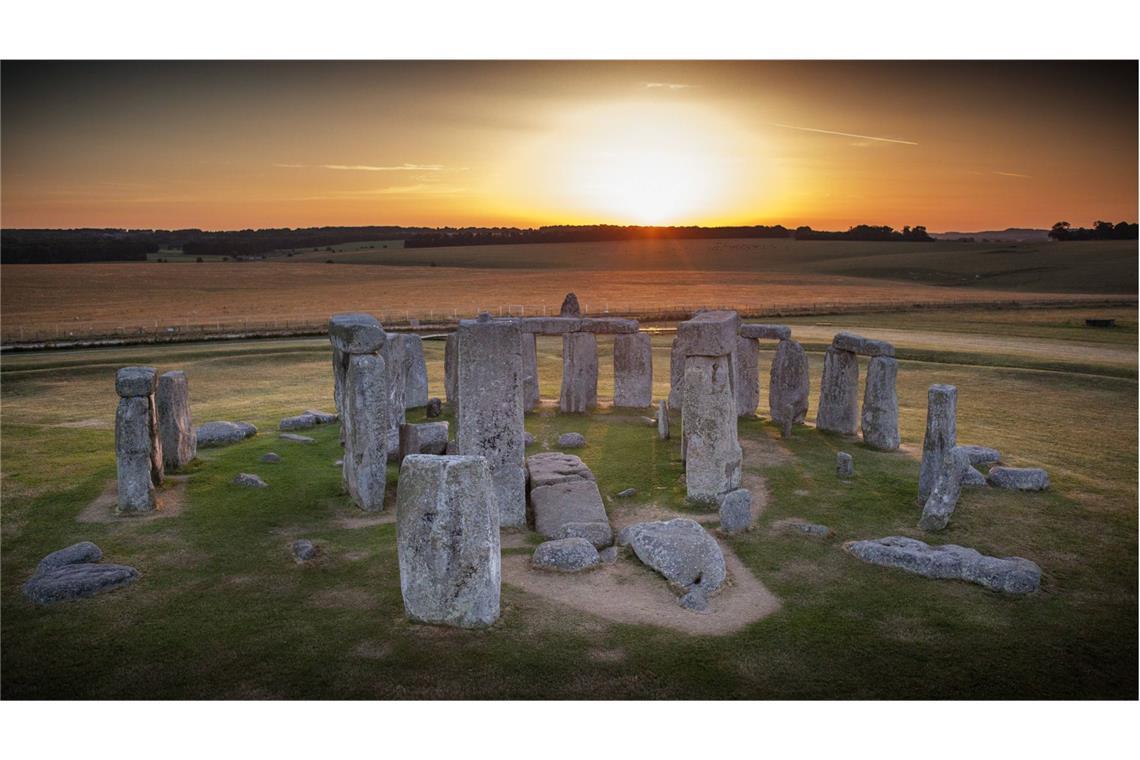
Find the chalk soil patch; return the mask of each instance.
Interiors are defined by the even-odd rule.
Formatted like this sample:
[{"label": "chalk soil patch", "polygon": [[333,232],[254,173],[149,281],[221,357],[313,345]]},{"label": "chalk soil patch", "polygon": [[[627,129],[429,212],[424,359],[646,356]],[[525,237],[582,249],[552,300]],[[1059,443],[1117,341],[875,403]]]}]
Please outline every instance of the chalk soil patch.
[{"label": "chalk soil patch", "polygon": [[109,480],[103,492],[85,507],[76,517],[76,521],[82,523],[106,523],[147,521],[180,515],[186,500],[188,476],[166,476],[166,485],[156,489],[157,508],[152,512],[136,515],[116,515],[115,510],[117,503],[117,480]]}]

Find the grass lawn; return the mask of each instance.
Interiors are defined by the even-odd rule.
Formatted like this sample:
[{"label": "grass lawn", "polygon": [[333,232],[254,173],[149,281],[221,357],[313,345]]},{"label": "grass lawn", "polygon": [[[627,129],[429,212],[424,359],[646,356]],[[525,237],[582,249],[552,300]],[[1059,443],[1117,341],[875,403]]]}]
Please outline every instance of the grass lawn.
[{"label": "grass lawn", "polygon": [[[1133,310],[1116,333],[1091,342],[1132,348],[1131,367],[1094,355],[1045,369],[1016,350],[1021,338],[1072,345],[1079,329],[1063,313],[1027,312],[848,316],[835,325],[800,319],[793,329],[811,336],[834,329],[915,330],[913,347],[900,339],[899,395],[903,451],[887,455],[805,426],[785,442],[764,418],[740,422],[747,475],[763,479],[768,501],[753,530],[727,543],[783,606],[773,615],[728,636],[691,636],[660,627],[613,623],[504,585],[502,620],[488,630],[472,632],[409,624],[402,615],[393,523],[364,517],[341,492],[336,428],[315,428],[315,446],[277,440],[276,420],[309,407],[332,408],[328,342],[311,340],[217,343],[5,355],[2,370],[2,590],[3,698],[1135,698],[1137,691],[1137,443],[1136,322]],[[153,519],[77,522],[113,476],[114,370],[132,362],[188,371],[195,420],[250,419],[263,433],[232,448],[203,450],[184,483],[178,515]],[[916,528],[917,459],[924,424],[926,387],[938,381],[959,387],[959,441],[996,446],[1009,464],[1048,468],[1054,489],[1041,495],[968,490],[945,533],[925,538]],[[561,416],[548,407],[526,418],[541,445],[567,430],[584,432],[590,445],[578,452],[595,473],[612,516],[651,506],[685,512],[678,439],[662,443],[638,414],[604,410],[590,416]],[[1043,567],[1042,591],[1024,598],[1006,597],[966,583],[933,580],[863,564],[841,550],[843,540],[904,534],[1032,559]],[[92,599],[40,608],[25,601],[18,589],[44,554],[85,538],[100,545],[108,561],[136,565],[143,575],[135,585]],[[977,348],[981,361],[960,361],[964,351],[940,351],[932,332],[969,338],[991,332],[1010,337],[1007,349]],[[539,340],[543,397],[558,395],[560,341]],[[836,537],[822,540],[774,528],[792,516],[829,525]],[[655,398],[668,392],[668,336],[654,338]],[[323,557],[308,567],[293,563],[288,546],[297,536],[316,540]],[[428,341],[426,348],[431,395],[442,395],[442,341]],[[854,453],[858,477],[847,486],[834,477],[834,454],[840,449]],[[600,398],[613,395],[608,340],[601,340]],[[257,472],[271,487],[244,491],[229,483],[238,471]],[[514,535],[505,553],[529,553],[534,535]],[[812,418],[823,357],[812,351]],[[282,455],[282,465],[258,462],[270,449]],[[626,486],[639,489],[633,500],[611,498]],[[771,353],[761,356],[763,392]]]}]

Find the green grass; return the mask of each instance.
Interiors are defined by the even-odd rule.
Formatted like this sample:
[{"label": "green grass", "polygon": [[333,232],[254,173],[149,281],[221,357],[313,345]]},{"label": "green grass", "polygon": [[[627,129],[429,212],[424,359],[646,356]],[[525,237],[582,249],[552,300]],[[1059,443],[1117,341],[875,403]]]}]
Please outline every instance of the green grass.
[{"label": "green grass", "polygon": [[[934,581],[857,562],[839,548],[843,540],[898,534],[915,535],[917,462],[905,452],[886,454],[805,427],[787,442],[763,419],[742,421],[739,432],[748,450],[787,450],[781,458],[745,460],[749,474],[765,477],[770,499],[754,530],[729,542],[748,567],[782,602],[781,611],[729,637],[694,637],[651,626],[618,625],[504,587],[502,620],[487,631],[467,632],[408,624],[402,614],[393,523],[349,527],[345,520],[362,516],[340,490],[336,429],[316,428],[312,446],[276,440],[275,421],[307,407],[331,407],[327,342],[291,340],[4,355],[0,436],[3,476],[0,633],[4,651],[4,698],[416,698],[1135,698],[1137,689],[1137,388],[1135,375],[1119,378],[1116,365],[1091,362],[1083,373],[979,363],[957,364],[951,354],[900,361],[900,427],[905,445],[921,444],[927,385],[947,381],[959,386],[959,440],[997,446],[1011,464],[1047,466],[1055,487],[1043,495],[968,491],[946,532],[932,539],[1035,560],[1044,568],[1043,591],[1025,598],[1010,598],[964,583]],[[188,370],[195,419],[250,419],[263,433],[231,448],[206,450],[191,470],[181,514],[152,520],[78,524],[75,518],[113,476],[114,368],[142,362]],[[585,433],[590,445],[578,452],[595,473],[611,514],[652,504],[686,511],[677,440],[661,443],[636,412],[565,416],[545,407],[525,422],[540,443],[571,429]],[[84,538],[100,544],[108,560],[135,565],[143,574],[137,584],[97,598],[48,607],[33,607],[18,590],[42,555]],[[1032,312],[998,312],[991,329],[1029,330],[1060,345],[1072,327]],[[543,396],[556,397],[560,372],[558,339],[539,342]],[[836,533],[829,541],[773,529],[774,522],[793,517],[824,523]],[[312,566],[296,566],[287,551],[296,536],[316,540],[323,558]],[[656,398],[668,391],[668,337],[655,338]],[[851,486],[834,478],[834,453],[852,451],[859,476]],[[442,342],[426,342],[432,394],[442,389]],[[895,327],[893,314],[843,318],[866,332]],[[256,472],[272,485],[264,490],[240,490],[229,483],[238,471]],[[608,340],[602,340],[600,397],[612,393]],[[921,325],[923,330],[953,330],[953,314]],[[958,319],[965,335],[986,321],[984,314]],[[812,388],[817,389],[822,357],[811,354]],[[278,466],[258,462],[271,449],[286,458]],[[610,498],[628,486],[639,490],[630,501]]]}]

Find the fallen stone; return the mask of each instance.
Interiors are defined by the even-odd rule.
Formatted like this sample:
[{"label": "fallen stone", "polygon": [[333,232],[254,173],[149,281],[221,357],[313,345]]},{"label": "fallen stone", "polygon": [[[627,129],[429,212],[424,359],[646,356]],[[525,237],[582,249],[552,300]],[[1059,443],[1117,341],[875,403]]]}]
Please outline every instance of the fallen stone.
[{"label": "fallen stone", "polygon": [[153,367],[131,366],[118,369],[116,373],[116,390],[119,396],[125,398],[131,397],[148,396],[155,392],[158,377],[157,372]]},{"label": "fallen stone", "polygon": [[720,310],[711,310],[698,313],[688,320],[681,322],[678,326],[677,338],[683,344],[685,357],[699,356],[714,357],[731,355],[735,352],[740,321],[739,315],[736,311]]},{"label": "fallen stone", "polygon": [[664,522],[644,522],[628,526],[623,532],[638,558],[645,564],[660,573],[671,583],[688,591],[698,586],[706,595],[716,592],[725,581],[727,572],[723,555],[719,546],[709,533],[695,521],[687,518],[677,518]]},{"label": "fallen stone", "polygon": [[637,488],[632,488],[627,488],[617,493],[616,496],[619,498],[628,498],[637,495]]},{"label": "fallen stone", "polygon": [[863,442],[874,449],[885,451],[894,451],[899,447],[900,441],[898,426],[898,401],[896,388],[897,370],[898,365],[895,359],[883,356],[874,356],[869,363],[861,416]]},{"label": "fallen stone", "polygon": [[162,448],[164,469],[174,471],[186,466],[196,455],[197,443],[191,419],[188,383],[185,373],[181,371],[171,371],[159,376],[155,401],[159,432]]},{"label": "fallen stone", "polygon": [[283,460],[279,455],[274,452],[268,452],[260,458],[260,462],[269,463],[279,463]]},{"label": "fallen stone", "polygon": [[[79,560],[45,566],[42,560],[37,571],[22,587],[22,593],[38,605],[89,597],[132,583],[140,576],[134,567],[115,564],[99,564],[97,558],[94,562]],[[96,547],[95,552],[101,558],[101,553]]]},{"label": "fallen stone", "polygon": [[823,372],[821,380],[819,402],[816,415],[816,427],[821,430],[847,435],[853,435],[857,432],[859,423],[858,390],[859,364],[856,354],[830,347],[825,352]]},{"label": "fallen stone", "polygon": [[548,541],[538,546],[532,557],[532,565],[537,568],[562,572],[576,572],[594,567],[600,563],[598,552],[594,545],[584,538],[564,538],[558,540]]},{"label": "fallen stone", "polygon": [[681,596],[678,602],[683,608],[698,612],[703,612],[707,610],[708,606],[708,601],[707,596],[701,587],[695,586],[694,588]]},{"label": "fallen stone", "polygon": [[289,441],[297,443],[310,444],[315,443],[315,439],[311,437],[292,433],[280,433],[277,437],[281,440]]},{"label": "fallen stone", "polygon": [[715,502],[719,496],[740,487],[741,479],[742,451],[737,438],[737,413],[732,385],[731,357],[727,355],[715,356],[694,355],[687,357],[682,413],[682,424],[687,498],[697,502]]},{"label": "fallen stone", "polygon": [[558,441],[558,446],[564,448],[581,448],[586,446],[586,439],[581,433],[573,432],[559,434]]},{"label": "fallen stone", "polygon": [[962,487],[984,487],[988,485],[986,476],[974,467],[970,466],[962,480]]},{"label": "fallen stone", "polygon": [[1037,564],[1019,557],[1000,558],[983,555],[973,549],[954,545],[932,546],[918,540],[897,535],[880,539],[849,542],[844,548],[859,559],[877,565],[897,568],[926,577],[938,579],[958,579],[978,584],[992,590],[1015,594],[1030,593],[1039,589],[1041,570]]},{"label": "fallen stone", "polygon": [[446,453],[449,433],[449,424],[445,421],[411,424],[406,423],[400,426],[398,461],[411,454],[427,454],[442,455]]},{"label": "fallen stone", "polygon": [[237,423],[226,421],[212,421],[203,424],[196,429],[195,433],[197,446],[202,448],[223,446],[236,443],[257,434],[257,428],[251,424],[243,422]]},{"label": "fallen stone", "polygon": [[1038,491],[1048,489],[1050,484],[1047,472],[1043,469],[1037,468],[1018,468],[997,466],[990,469],[987,480],[991,486],[1009,489],[1027,491]]},{"label": "fallen stone", "polygon": [[666,400],[658,400],[658,410],[656,419],[658,438],[660,440],[668,440],[670,436],[669,417],[668,406]]},{"label": "fallen stone", "polygon": [[733,534],[746,531],[750,526],[752,521],[751,506],[752,498],[749,489],[739,488],[723,495],[720,499],[719,514],[721,530],[726,533]]},{"label": "fallen stone", "polygon": [[847,479],[854,477],[855,473],[854,469],[853,458],[851,454],[846,452],[838,452],[836,458],[836,469],[838,478]]},{"label": "fallen stone", "polygon": [[739,330],[739,335],[745,338],[754,339],[777,340],[786,340],[791,339],[791,326],[774,324],[741,324]]},{"label": "fallen stone", "polygon": [[292,543],[292,552],[294,557],[297,562],[303,562],[311,560],[316,557],[317,549],[311,540],[305,539],[298,539]]},{"label": "fallen stone", "polygon": [[797,424],[804,422],[808,408],[809,384],[809,368],[808,357],[801,344],[792,340],[781,340],[777,347],[770,370],[769,407],[771,418],[778,423],[783,422],[790,412],[790,422]]},{"label": "fallen stone", "polygon": [[[532,488],[530,498],[533,509],[535,531],[548,538],[554,539],[565,537],[564,529],[567,525],[593,523],[601,527],[588,534],[591,538],[598,537],[602,545],[612,544],[612,532],[601,496],[596,483],[592,480],[574,480],[557,484]],[[584,528],[576,527],[574,535],[583,535]]]},{"label": "fallen stone", "polygon": [[265,488],[269,485],[255,474],[247,473],[238,473],[232,481],[236,485],[254,488]]},{"label": "fallen stone", "polygon": [[600,549],[613,544],[613,532],[608,522],[571,522],[563,525],[554,535],[554,539],[579,538],[587,540],[594,546]]},{"label": "fallen stone", "polygon": [[760,392],[759,369],[759,344],[757,340],[738,336],[733,365],[735,374],[734,389],[737,415],[741,417],[753,417],[759,404]]},{"label": "fallen stone", "polygon": [[610,546],[603,549],[598,552],[599,560],[604,564],[611,564],[615,563],[618,557],[618,548],[614,546]]},{"label": "fallen stone", "polygon": [[943,459],[947,452],[956,445],[956,416],[957,388],[951,385],[935,384],[928,388],[928,405],[919,478],[918,495],[919,502],[925,502],[929,496],[940,473]]},{"label": "fallen stone", "polygon": [[993,448],[977,445],[964,445],[960,447],[967,451],[971,465],[975,466],[999,463],[1002,459],[999,451]]},{"label": "fallen stone", "polygon": [[799,532],[812,536],[819,537],[828,537],[832,535],[831,529],[825,525],[808,522],[797,521],[792,523],[792,527]]},{"label": "fallen stone", "polygon": [[37,574],[68,565],[99,562],[103,556],[100,548],[91,541],[82,541],[51,553],[42,558],[37,567]]},{"label": "fallen stone", "polygon": [[652,404],[652,351],[651,336],[647,333],[639,333],[615,336],[613,341],[614,407],[643,408]]},{"label": "fallen stone", "polygon": [[584,413],[597,408],[597,387],[598,375],[597,338],[591,333],[571,333],[563,336],[563,372],[560,396],[560,410],[564,413]]},{"label": "fallen stone", "polygon": [[490,470],[483,456],[450,456],[412,455],[404,459],[399,476],[397,496],[397,537],[401,590],[406,613],[411,620],[469,628],[489,626],[498,619],[500,612],[501,577],[499,506]]},{"label": "fallen stone", "polygon": [[331,414],[315,410],[307,410],[301,414],[291,417],[283,418],[279,423],[279,430],[284,431],[310,428],[322,425],[335,423],[339,419],[337,414]]},{"label": "fallen stone", "polygon": [[963,481],[970,467],[967,454],[957,446],[947,451],[943,457],[936,481],[924,505],[922,516],[918,524],[921,529],[929,531],[943,530],[948,523],[958,501]]},{"label": "fallen stone", "polygon": [[594,475],[578,456],[557,452],[544,452],[530,456],[526,460],[526,465],[528,484],[531,490],[539,487],[580,480],[594,480]]},{"label": "fallen stone", "polygon": [[837,349],[871,357],[878,356],[895,357],[895,350],[893,345],[886,341],[870,339],[847,332],[840,332],[834,336],[832,345]]},{"label": "fallen stone", "polygon": [[342,313],[333,315],[329,321],[329,331],[330,341],[335,349],[345,354],[370,354],[381,350],[386,342],[386,336],[379,321],[371,315],[364,313]]}]

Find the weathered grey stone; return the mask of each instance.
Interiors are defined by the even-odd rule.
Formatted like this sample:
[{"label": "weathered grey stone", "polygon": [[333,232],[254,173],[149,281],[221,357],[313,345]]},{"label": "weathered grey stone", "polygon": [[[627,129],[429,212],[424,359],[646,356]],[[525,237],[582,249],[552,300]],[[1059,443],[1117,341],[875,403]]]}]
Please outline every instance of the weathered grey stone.
[{"label": "weathered grey stone", "polygon": [[683,344],[686,357],[698,356],[715,357],[733,354],[736,349],[740,320],[738,312],[723,310],[711,310],[698,313],[688,320],[678,324],[678,340]]},{"label": "weathered grey stone", "polygon": [[557,442],[558,446],[564,448],[581,448],[586,446],[586,439],[581,433],[573,432],[568,432],[559,435]]},{"label": "weathered grey stone", "polygon": [[701,502],[715,502],[720,495],[740,487],[742,451],[737,438],[737,419],[730,356],[724,355],[713,357],[693,354],[686,359],[685,387],[682,412],[683,439],[687,495],[690,500]]},{"label": "weathered grey stone", "polygon": [[526,459],[527,481],[530,489],[578,480],[594,480],[594,475],[586,466],[579,457],[559,452],[544,452],[530,456]]},{"label": "weathered grey stone", "polygon": [[[343,419],[343,394],[344,380],[347,368],[349,354],[341,351],[334,346],[331,351],[334,382],[333,396],[335,408],[339,419]],[[344,446],[344,427],[342,424],[339,431],[340,445]]]},{"label": "weathered grey stone", "polygon": [[658,436],[658,440],[668,440],[670,436],[668,403],[664,400],[659,400],[656,421]]},{"label": "weathered grey stone", "polygon": [[614,546],[610,546],[600,550],[598,553],[600,561],[604,564],[614,564],[618,558],[618,548]]},{"label": "weathered grey stone", "polygon": [[256,474],[246,473],[238,473],[232,481],[235,485],[252,488],[265,488],[269,485]]},{"label": "weathered grey stone", "polygon": [[970,466],[966,474],[963,478],[962,483],[962,487],[984,487],[988,485],[986,476],[974,467]]},{"label": "weathered grey stone", "polygon": [[343,483],[354,503],[365,511],[378,511],[382,509],[387,477],[389,396],[387,385],[390,374],[387,370],[384,358],[378,354],[353,355],[350,359],[345,378],[343,418],[345,445],[342,468]]},{"label": "weathered grey stone", "polygon": [[256,427],[247,422],[210,421],[199,426],[195,432],[197,447],[202,448],[224,446],[239,442],[245,439],[257,435]]},{"label": "weathered grey stone", "polygon": [[535,441],[534,435],[528,432],[524,432],[523,441],[525,446],[529,446],[534,445]]},{"label": "weathered grey stone", "polygon": [[321,425],[330,424],[335,422],[339,419],[337,414],[330,414],[314,410],[307,410],[301,414],[281,419],[279,423],[279,430],[285,431],[312,428]]},{"label": "weathered grey stone", "polygon": [[616,495],[619,498],[629,498],[635,496],[638,492],[636,488],[629,487],[618,492]]},{"label": "weathered grey stone", "polygon": [[425,416],[430,419],[439,417],[442,412],[442,405],[441,400],[437,397],[433,397],[429,399],[425,408]]},{"label": "weathered grey stone", "polygon": [[837,349],[867,356],[878,356],[895,357],[895,350],[893,345],[885,341],[870,339],[847,332],[840,332],[834,336],[832,345]]},{"label": "weathered grey stone", "polygon": [[125,398],[143,396],[149,396],[155,392],[157,380],[157,372],[153,367],[131,366],[118,369],[116,375],[116,390],[119,396]]},{"label": "weathered grey stone", "polygon": [[455,410],[458,404],[458,332],[447,335],[445,346],[444,365],[445,393],[448,404]]},{"label": "weathered grey stone", "polygon": [[775,422],[781,423],[790,416],[790,422],[796,424],[804,422],[808,408],[809,384],[809,364],[807,355],[801,344],[791,339],[779,341],[770,369],[769,408],[771,417]]},{"label": "weathered grey stone", "polygon": [[403,361],[405,393],[405,409],[424,407],[428,401],[428,379],[421,335],[406,333],[396,336],[392,336],[388,339],[396,338],[403,342]]},{"label": "weathered grey stone", "polygon": [[956,415],[957,389],[954,385],[934,384],[928,388],[928,406],[922,456],[919,475],[918,498],[920,502],[925,502],[933,489],[941,471],[943,458],[950,449],[956,446]]},{"label": "weathered grey stone", "polygon": [[735,374],[734,387],[737,415],[741,417],[751,417],[755,415],[759,403],[760,393],[759,366],[759,343],[757,339],[738,336],[733,366]]},{"label": "weathered grey stone", "polygon": [[448,422],[443,421],[429,423],[407,424],[401,425],[399,441],[399,461],[410,454],[430,454],[441,455],[446,453],[449,431]]},{"label": "weathered grey stone", "polygon": [[523,378],[523,399],[524,411],[531,411],[537,407],[540,401],[540,393],[537,364],[537,356],[536,335],[531,333],[521,333],[520,337],[521,343],[522,370]]},{"label": "weathered grey stone", "polygon": [[797,531],[811,536],[825,538],[832,535],[831,529],[825,525],[798,520],[791,523],[792,527]]},{"label": "weathered grey stone", "polygon": [[157,411],[164,466],[168,470],[177,470],[188,464],[196,455],[197,443],[191,420],[188,383],[185,373],[181,371],[171,371],[165,373],[159,378],[155,403]]},{"label": "weathered grey stone", "polygon": [[560,399],[560,410],[564,413],[585,413],[597,407],[597,381],[598,375],[597,338],[591,333],[572,333],[563,336],[563,372]]},{"label": "weathered grey stone", "polygon": [[528,317],[517,319],[521,333],[552,335],[562,335],[573,332],[579,332],[583,321],[581,318],[573,317]]},{"label": "weathered grey stone", "polygon": [[876,356],[870,359],[863,401],[861,418],[863,441],[872,448],[885,451],[895,451],[900,443],[898,424],[898,401],[896,389],[897,369],[898,365],[895,359],[883,356]]},{"label": "weathered grey stone", "polygon": [[139,577],[138,571],[132,567],[114,564],[98,564],[102,557],[102,552],[95,544],[85,541],[52,553],[42,559],[33,575],[22,587],[23,594],[33,602],[43,604],[88,597],[131,583]]},{"label": "weathered grey stone", "polygon": [[151,430],[151,418],[152,398],[147,396],[120,397],[116,415],[115,433],[117,476],[117,511],[121,513],[136,513],[152,511],[156,506],[154,482],[152,470],[152,454],[154,443]]},{"label": "weathered grey stone", "polygon": [[[489,626],[499,618],[501,578],[499,506],[487,461],[483,456],[450,456],[410,455],[402,462],[397,493],[397,537],[401,587],[406,612],[411,620],[469,628]],[[465,349],[481,342],[478,338],[463,343]],[[516,333],[512,344],[519,346]]]},{"label": "weathered grey stone", "polygon": [[340,313],[330,317],[328,330],[331,343],[336,351],[346,354],[368,354],[382,350],[387,338],[379,321],[371,315],[364,313]]},{"label": "weathered grey stone", "polygon": [[693,520],[686,518],[677,518],[664,522],[644,522],[628,526],[622,532],[637,556],[643,563],[662,574],[669,582],[688,591],[698,586],[706,595],[716,592],[724,582],[727,574],[724,558],[719,545],[706,530]]},{"label": "weathered grey stone", "polygon": [[597,566],[600,562],[599,554],[594,545],[584,538],[571,537],[544,542],[537,547],[532,557],[532,565],[537,568],[562,572],[577,572]]},{"label": "weathered grey stone", "polygon": [[855,474],[854,469],[853,458],[851,454],[847,452],[838,452],[836,458],[836,469],[838,477],[844,479],[852,478]]},{"label": "weathered grey stone", "polygon": [[294,557],[297,562],[303,562],[311,560],[315,558],[317,554],[317,548],[310,539],[298,539],[292,543],[291,549]]},{"label": "weathered grey stone", "polygon": [[560,309],[560,316],[567,317],[581,317],[581,310],[579,302],[575,293],[571,292],[565,296]]},{"label": "weathered grey stone", "polygon": [[1018,557],[999,558],[983,555],[973,549],[954,545],[932,546],[915,539],[898,536],[891,536],[881,539],[850,542],[845,545],[846,550],[863,561],[882,566],[894,567],[929,578],[963,580],[978,584],[995,591],[1017,594],[1029,593],[1039,589],[1041,571],[1039,566],[1029,560]]},{"label": "weathered grey stone", "polygon": [[274,452],[268,452],[261,456],[260,461],[264,463],[279,463],[283,460],[279,455]]},{"label": "weathered grey stone", "polygon": [[720,496],[719,514],[721,530],[727,533],[738,533],[747,530],[752,522],[752,512],[751,508],[752,498],[749,489],[739,488]]},{"label": "weathered grey stone", "polygon": [[988,480],[989,484],[995,487],[1026,491],[1038,491],[1048,489],[1050,484],[1047,472],[1040,468],[1017,468],[1001,466],[996,466],[989,469]]},{"label": "weathered grey stone", "polygon": [[394,335],[385,343],[381,353],[385,367],[387,380],[385,386],[388,399],[386,407],[389,440],[396,445],[388,446],[389,450],[398,449],[399,426],[406,422],[406,390],[407,374],[406,370],[407,354],[407,342]]},{"label": "weathered grey stone", "polygon": [[816,416],[816,429],[853,436],[859,428],[859,403],[858,392],[859,367],[857,354],[829,347],[825,353],[819,400]]},{"label": "weathered grey stone", "polygon": [[315,439],[309,436],[306,436],[287,432],[285,433],[279,433],[278,439],[296,443],[309,444],[315,443]]},{"label": "weathered grey stone", "polygon": [[962,445],[962,447],[967,453],[969,457],[971,465],[978,466],[999,463],[1002,459],[999,451],[993,448],[977,445]]},{"label": "weathered grey stone", "polygon": [[457,442],[460,453],[486,457],[494,487],[499,523],[505,527],[524,526],[526,519],[526,506],[524,461],[521,339],[517,323],[513,321],[494,321],[482,315],[479,320],[464,320],[460,322],[458,391],[461,399],[457,420]]},{"label": "weathered grey stone", "polygon": [[612,545],[613,541],[613,531],[608,522],[573,522],[564,524],[556,534],[556,538],[583,538],[599,549]]},{"label": "weathered grey stone", "polygon": [[[531,488],[530,497],[533,508],[535,531],[548,538],[561,538],[573,535],[588,537],[592,540],[598,540],[602,546],[612,543],[612,530],[596,482],[592,480],[579,479],[546,486]],[[600,527],[589,532],[580,526],[568,535],[565,531],[567,526],[572,524],[579,525],[594,523]]]},{"label": "weathered grey stone", "polygon": [[791,339],[791,327],[786,325],[772,324],[757,324],[742,324],[739,329],[739,335],[745,338],[754,339],[777,340],[786,340]]},{"label": "weathered grey stone", "polygon": [[944,529],[948,523],[959,498],[963,480],[966,476],[970,467],[967,453],[958,447],[951,447],[942,457],[937,477],[924,505],[922,516],[918,524],[923,530],[935,531]]},{"label": "weathered grey stone", "polygon": [[671,342],[670,363],[670,391],[667,401],[669,408],[680,409],[682,402],[684,379],[685,355],[684,345],[679,335]]},{"label": "weathered grey stone", "polygon": [[705,612],[709,607],[709,600],[708,596],[700,586],[694,586],[693,590],[683,595],[676,603],[680,605],[686,609],[695,612]]},{"label": "weathered grey stone", "polygon": [[640,325],[636,320],[612,317],[598,317],[596,318],[582,318],[579,322],[577,331],[595,334],[603,334],[622,335],[639,333]]},{"label": "weathered grey stone", "polygon": [[651,336],[646,333],[639,333],[615,336],[613,340],[614,407],[643,408],[652,404],[652,351]]}]

